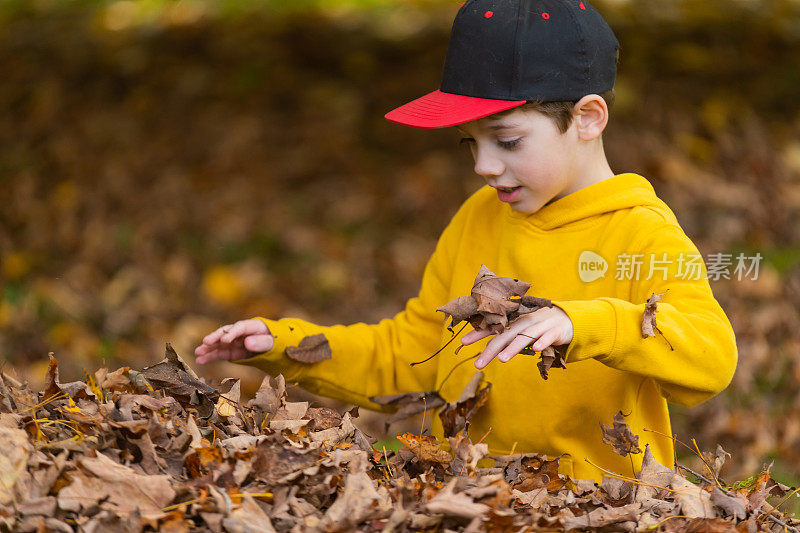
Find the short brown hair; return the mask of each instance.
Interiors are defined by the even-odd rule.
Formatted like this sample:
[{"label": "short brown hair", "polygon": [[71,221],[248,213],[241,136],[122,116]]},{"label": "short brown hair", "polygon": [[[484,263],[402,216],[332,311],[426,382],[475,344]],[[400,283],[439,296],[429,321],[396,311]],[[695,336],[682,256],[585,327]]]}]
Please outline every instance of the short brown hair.
[{"label": "short brown hair", "polygon": [[[578,100],[575,101],[567,101],[547,102],[531,101],[519,107],[523,111],[534,110],[550,118],[557,126],[562,135],[569,129],[573,119],[573,109]],[[605,100],[609,110],[613,107],[615,96],[614,88],[599,95]]]}]

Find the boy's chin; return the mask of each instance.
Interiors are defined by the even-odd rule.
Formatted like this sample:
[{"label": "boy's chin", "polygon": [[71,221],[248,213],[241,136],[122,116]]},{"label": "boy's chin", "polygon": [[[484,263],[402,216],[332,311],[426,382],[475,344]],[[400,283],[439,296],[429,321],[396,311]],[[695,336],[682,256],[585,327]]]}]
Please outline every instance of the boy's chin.
[{"label": "boy's chin", "polygon": [[552,200],[545,203],[542,203],[528,199],[529,200],[523,200],[516,202],[508,203],[512,210],[520,214],[526,215],[530,215],[536,213],[543,207],[551,202]]}]

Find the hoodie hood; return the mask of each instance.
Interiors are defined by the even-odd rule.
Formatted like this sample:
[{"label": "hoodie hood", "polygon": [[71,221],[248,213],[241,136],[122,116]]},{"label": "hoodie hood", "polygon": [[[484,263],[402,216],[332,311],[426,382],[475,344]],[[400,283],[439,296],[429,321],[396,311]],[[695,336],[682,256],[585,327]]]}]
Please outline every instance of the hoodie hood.
[{"label": "hoodie hood", "polygon": [[509,205],[504,206],[511,218],[522,219],[542,229],[549,230],[588,218],[623,209],[627,209],[639,206],[648,206],[675,218],[667,205],[657,197],[651,183],[643,176],[633,173],[623,173],[583,188],[544,206],[534,213],[528,214],[516,212]]}]

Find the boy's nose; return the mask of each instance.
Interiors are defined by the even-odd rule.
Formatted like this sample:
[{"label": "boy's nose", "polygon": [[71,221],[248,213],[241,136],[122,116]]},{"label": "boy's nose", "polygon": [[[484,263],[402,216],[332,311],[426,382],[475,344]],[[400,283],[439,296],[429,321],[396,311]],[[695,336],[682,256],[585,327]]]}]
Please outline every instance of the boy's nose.
[{"label": "boy's nose", "polygon": [[502,174],[504,170],[503,162],[498,158],[493,156],[485,150],[477,150],[475,156],[475,163],[474,170],[476,174],[486,177],[493,176],[498,176]]}]

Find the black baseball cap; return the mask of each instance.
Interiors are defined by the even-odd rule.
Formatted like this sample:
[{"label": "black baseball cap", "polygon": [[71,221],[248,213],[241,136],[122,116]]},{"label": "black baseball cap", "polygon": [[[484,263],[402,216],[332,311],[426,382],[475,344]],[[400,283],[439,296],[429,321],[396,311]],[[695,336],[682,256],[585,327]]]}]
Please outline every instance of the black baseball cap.
[{"label": "black baseball cap", "polygon": [[586,0],[466,0],[455,17],[447,51],[441,88],[395,109],[384,115],[388,120],[401,124],[423,128],[432,128],[452,126],[504,111],[531,101],[576,101],[588,94],[599,94],[614,88],[619,44],[611,29],[599,13]]}]

